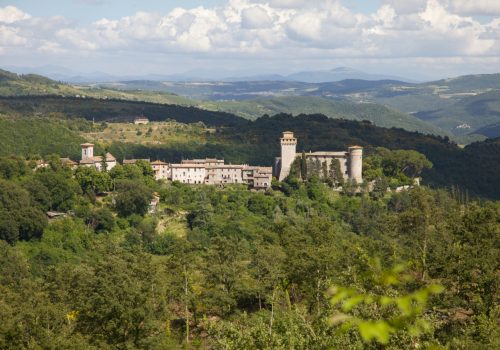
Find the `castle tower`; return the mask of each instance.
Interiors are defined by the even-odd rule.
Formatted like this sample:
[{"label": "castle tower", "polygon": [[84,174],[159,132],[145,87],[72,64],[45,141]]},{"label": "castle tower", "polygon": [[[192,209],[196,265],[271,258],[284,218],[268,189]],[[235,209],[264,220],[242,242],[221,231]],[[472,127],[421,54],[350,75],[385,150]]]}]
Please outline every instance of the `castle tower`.
[{"label": "castle tower", "polygon": [[349,164],[348,172],[349,176],[349,179],[354,180],[359,184],[363,182],[362,175],[362,164],[363,148],[359,146],[352,146],[348,148],[349,160],[348,164]]},{"label": "castle tower", "polygon": [[296,150],[297,140],[294,136],[293,132],[285,131],[281,139],[280,138],[281,144],[281,165],[279,175],[279,181],[281,181],[289,175],[291,166],[294,161],[296,157]]},{"label": "castle tower", "polygon": [[94,144],[88,143],[83,143],[85,144],[81,144],[82,153],[82,157],[80,158],[83,160],[94,157],[93,152],[93,150]]}]

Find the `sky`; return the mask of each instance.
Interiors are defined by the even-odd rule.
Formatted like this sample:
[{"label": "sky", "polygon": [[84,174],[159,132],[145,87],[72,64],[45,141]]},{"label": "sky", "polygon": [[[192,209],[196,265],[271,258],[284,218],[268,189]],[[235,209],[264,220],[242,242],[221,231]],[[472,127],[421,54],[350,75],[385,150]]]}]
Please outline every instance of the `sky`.
[{"label": "sky", "polygon": [[111,75],[179,74],[186,72],[209,72],[222,76],[240,76],[271,73],[284,74],[301,71],[349,67],[371,73],[401,76],[418,80],[425,80],[469,74],[500,72],[500,0],[204,0],[0,0],[0,67],[28,69],[42,67],[76,73],[102,72]]}]

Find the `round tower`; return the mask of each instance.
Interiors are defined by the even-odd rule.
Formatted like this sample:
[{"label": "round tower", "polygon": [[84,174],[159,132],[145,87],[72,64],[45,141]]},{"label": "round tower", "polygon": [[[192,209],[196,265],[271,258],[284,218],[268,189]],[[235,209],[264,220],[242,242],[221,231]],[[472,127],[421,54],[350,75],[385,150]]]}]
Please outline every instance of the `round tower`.
[{"label": "round tower", "polygon": [[363,182],[362,175],[362,164],[363,148],[359,146],[352,146],[348,148],[349,160],[349,179],[354,180],[359,184]]},{"label": "round tower", "polygon": [[93,150],[94,144],[88,143],[83,143],[85,144],[81,144],[82,154],[82,160],[83,160],[94,157],[93,152]]},{"label": "round tower", "polygon": [[294,136],[293,132],[289,131],[284,131],[281,140],[280,138],[281,144],[281,165],[279,175],[279,181],[281,181],[289,175],[291,166],[294,161],[296,157],[296,150],[297,140]]}]

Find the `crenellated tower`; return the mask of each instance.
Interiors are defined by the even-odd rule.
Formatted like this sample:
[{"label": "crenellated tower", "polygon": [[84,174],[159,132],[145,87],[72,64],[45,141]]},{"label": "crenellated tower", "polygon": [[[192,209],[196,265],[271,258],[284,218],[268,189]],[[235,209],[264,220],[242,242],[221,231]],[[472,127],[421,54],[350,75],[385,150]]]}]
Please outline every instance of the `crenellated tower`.
[{"label": "crenellated tower", "polygon": [[296,157],[296,152],[297,140],[294,136],[293,132],[289,131],[284,131],[281,140],[280,138],[281,144],[281,158],[280,162],[281,165],[279,175],[279,181],[283,180],[289,175],[291,166],[294,161]]}]

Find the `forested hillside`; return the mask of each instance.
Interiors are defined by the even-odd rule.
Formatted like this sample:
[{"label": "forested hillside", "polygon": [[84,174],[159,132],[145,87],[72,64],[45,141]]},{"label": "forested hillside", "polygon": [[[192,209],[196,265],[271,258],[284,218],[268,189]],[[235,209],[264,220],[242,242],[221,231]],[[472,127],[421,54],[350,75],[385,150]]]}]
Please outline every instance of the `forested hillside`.
[{"label": "forested hillside", "polygon": [[[145,114],[152,120],[173,120],[183,123],[201,122],[217,131],[201,137],[186,137],[182,142],[150,142],[147,132],[132,143],[119,137],[120,133],[116,132],[114,137],[109,133],[106,148],[120,159],[127,158],[146,158],[179,161],[183,158],[218,157],[234,163],[245,163],[271,166],[279,153],[279,137],[283,130],[295,131],[299,139],[299,150],[342,150],[353,144],[364,146],[368,155],[374,147],[385,147],[391,149],[414,149],[426,155],[435,166],[423,174],[425,183],[440,187],[457,186],[471,195],[500,199],[500,182],[498,178],[500,163],[499,139],[488,140],[462,149],[445,137],[438,137],[392,128],[380,128],[370,123],[327,118],[321,115],[302,115],[294,117],[284,114],[271,117],[262,117],[252,122],[227,113],[206,111],[197,108],[139,102],[51,97],[21,98],[0,98],[0,112],[18,116],[5,124],[17,129],[16,133],[4,132],[4,141],[11,153],[22,155],[57,153],[61,155],[76,156],[82,138],[71,136],[77,131],[81,135],[93,127],[88,124],[84,126],[79,122],[36,122],[33,131],[29,122],[20,122],[29,116],[36,119],[38,115],[49,115],[53,112],[59,118],[80,117],[96,121],[98,128],[103,121],[129,121],[138,115]],[[52,139],[51,133],[67,136]],[[33,138],[15,136],[33,134]],[[474,151],[483,145],[481,153]],[[70,146],[65,148],[65,141]]]},{"label": "forested hillside", "polygon": [[76,159],[80,154],[80,149],[79,144],[85,140],[78,134],[83,131],[89,130],[91,126],[83,120],[68,120],[51,117],[40,118],[6,118],[0,116],[0,156],[18,155],[29,156],[43,156],[51,154],[58,154],[64,157],[70,157]]},{"label": "forested hillside", "polygon": [[[335,100],[311,96],[289,96],[285,97],[277,97],[269,99],[258,98],[250,100],[240,101],[208,101],[201,104],[204,108],[211,109],[221,110],[232,113],[253,120],[266,114],[273,115],[278,113],[303,114],[323,114],[331,118],[337,119],[339,118],[358,121],[367,120],[378,126],[385,127],[396,127],[411,131],[417,131],[428,134],[441,135],[447,135],[446,129],[441,129],[423,121],[407,113],[400,112],[375,103],[359,103]],[[448,136],[453,135],[449,132]]]},{"label": "forested hillside", "polygon": [[201,121],[211,126],[226,125],[230,126],[249,124],[246,120],[227,113],[204,110],[199,108],[168,104],[160,104],[137,101],[115,100],[52,96],[26,96],[22,97],[0,97],[0,113],[7,115],[43,115],[51,113],[62,113],[69,117],[78,117],[98,122],[103,121],[133,121],[137,116],[145,115],[151,120],[166,120],[171,119],[186,123]]},{"label": "forested hillside", "polygon": [[[222,188],[154,182],[149,163],[119,166],[104,174],[87,167],[71,171],[53,157],[48,168],[33,171],[23,159],[0,157],[0,349],[236,349],[407,349],[422,348],[445,349],[492,349],[500,347],[498,329],[498,268],[500,225],[500,202],[471,202],[459,191],[432,190],[424,187],[397,194],[374,193],[342,196],[313,177],[304,183],[293,177],[265,192],[252,192],[241,186]],[[160,207],[148,215],[148,205],[154,191],[161,197]],[[43,212],[48,210],[65,212],[67,216],[48,222]]]}]

